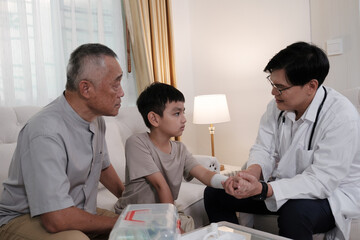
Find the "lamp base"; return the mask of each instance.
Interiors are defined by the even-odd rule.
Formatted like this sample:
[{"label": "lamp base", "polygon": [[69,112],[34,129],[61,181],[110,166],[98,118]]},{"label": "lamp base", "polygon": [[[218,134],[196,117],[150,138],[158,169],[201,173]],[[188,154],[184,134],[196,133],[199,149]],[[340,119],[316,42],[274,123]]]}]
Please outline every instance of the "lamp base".
[{"label": "lamp base", "polygon": [[225,170],[225,166],[222,164],[220,164],[220,171],[224,171]]}]

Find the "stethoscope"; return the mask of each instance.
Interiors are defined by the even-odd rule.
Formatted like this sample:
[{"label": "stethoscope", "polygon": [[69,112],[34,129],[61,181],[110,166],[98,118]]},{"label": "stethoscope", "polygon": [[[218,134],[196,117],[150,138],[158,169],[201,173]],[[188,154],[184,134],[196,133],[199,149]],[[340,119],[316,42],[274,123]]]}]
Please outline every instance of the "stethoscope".
[{"label": "stethoscope", "polygon": [[[318,108],[315,120],[311,133],[308,146],[308,150],[311,150],[311,145],[314,133],[318,120],[318,118],[324,103],[327,97],[327,91],[323,85],[324,93],[325,93],[321,103]],[[279,126],[279,125],[281,117],[282,117],[282,122],[284,125],[285,121],[285,116],[283,116],[284,111],[281,111],[279,114],[277,122],[278,122],[278,128]]]}]

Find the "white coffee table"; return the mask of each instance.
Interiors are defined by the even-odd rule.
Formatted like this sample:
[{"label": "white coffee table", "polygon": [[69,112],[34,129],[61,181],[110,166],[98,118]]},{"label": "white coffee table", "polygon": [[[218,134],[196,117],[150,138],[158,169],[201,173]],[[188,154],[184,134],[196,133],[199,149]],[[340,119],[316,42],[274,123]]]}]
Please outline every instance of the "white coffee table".
[{"label": "white coffee table", "polygon": [[[234,233],[231,239],[252,240],[284,240],[289,239],[280,236],[261,231],[243,226],[223,221],[218,223],[218,229],[221,233],[228,232]],[[210,225],[205,227],[197,229],[191,232],[183,234],[179,240],[202,240],[208,233],[212,232],[212,228]],[[211,239],[216,239],[214,238],[208,238]]]}]

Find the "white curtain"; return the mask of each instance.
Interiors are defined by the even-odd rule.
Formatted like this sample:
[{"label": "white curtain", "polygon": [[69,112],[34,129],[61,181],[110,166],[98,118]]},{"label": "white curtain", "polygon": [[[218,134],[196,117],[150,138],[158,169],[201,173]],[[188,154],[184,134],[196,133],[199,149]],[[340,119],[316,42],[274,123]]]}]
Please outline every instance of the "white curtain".
[{"label": "white curtain", "polygon": [[21,105],[33,105],[44,106],[60,95],[65,90],[66,76],[66,67],[69,56],[76,47],[85,43],[96,42],[104,44],[114,50],[118,55],[120,64],[124,72],[124,77],[122,83],[125,93],[123,100],[123,105],[127,106],[135,104],[137,93],[134,73],[127,73],[126,41],[125,22],[122,11],[122,5],[120,0],[0,0],[0,105],[12,106]]}]

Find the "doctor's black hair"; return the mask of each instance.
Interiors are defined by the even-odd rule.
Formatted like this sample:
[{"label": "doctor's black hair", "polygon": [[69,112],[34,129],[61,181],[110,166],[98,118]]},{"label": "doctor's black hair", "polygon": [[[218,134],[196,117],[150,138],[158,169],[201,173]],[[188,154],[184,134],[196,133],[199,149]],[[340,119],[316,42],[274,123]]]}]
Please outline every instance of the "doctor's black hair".
[{"label": "doctor's black hair", "polygon": [[162,117],[167,103],[176,102],[180,101],[181,102],[185,102],[184,96],[179,90],[172,86],[164,83],[154,82],[147,87],[140,95],[137,100],[137,106],[139,111],[142,116],[146,126],[151,129],[151,125],[147,117],[148,113],[152,111]]},{"label": "doctor's black hair", "polygon": [[304,42],[297,42],[288,46],[284,49],[279,52],[269,61],[264,70],[264,72],[270,73],[276,70],[284,69],[286,75],[287,81],[293,85],[298,86],[303,86],[314,78],[319,82],[318,87],[323,83],[329,71],[330,65],[327,57],[324,51],[315,45]]}]

